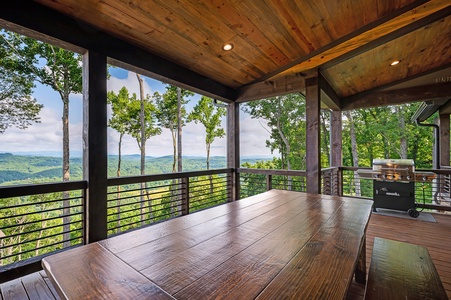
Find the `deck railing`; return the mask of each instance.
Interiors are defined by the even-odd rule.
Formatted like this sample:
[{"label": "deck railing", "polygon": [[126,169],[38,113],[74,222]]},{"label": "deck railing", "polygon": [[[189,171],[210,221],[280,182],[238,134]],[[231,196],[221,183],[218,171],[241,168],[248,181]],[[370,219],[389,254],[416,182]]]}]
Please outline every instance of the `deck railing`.
[{"label": "deck railing", "polygon": [[281,189],[305,192],[306,190],[306,172],[304,171],[283,170],[261,169],[256,169],[241,168],[237,169],[240,180],[240,198],[246,198],[266,191],[272,189]]},{"label": "deck railing", "polygon": [[[238,198],[244,198],[273,189],[283,189],[306,192],[306,171],[297,171],[238,168],[235,173],[233,169],[227,169],[115,178],[108,178],[107,213],[107,235],[111,236],[224,203],[234,199],[235,188],[231,179],[240,178],[236,188],[239,192]],[[87,235],[86,216],[86,195],[88,183],[84,181],[66,182],[4,187],[0,187],[0,282],[5,278],[11,278],[11,272],[21,274],[18,270],[24,268],[27,272],[39,269],[41,256],[70,247],[84,244]],[[321,173],[321,193],[354,197],[372,198],[373,180],[358,177],[357,168],[345,167],[323,169]],[[427,170],[436,173],[437,177],[432,183],[416,184],[416,200],[419,206],[440,211],[451,210],[450,187],[451,170],[447,169]]]},{"label": "deck railing", "polygon": [[87,185],[87,181],[72,181],[67,182],[18,186],[2,187],[0,191],[0,271],[10,270],[27,264],[34,263],[37,257],[72,246],[84,244],[85,238],[85,194]]},{"label": "deck railing", "polygon": [[108,235],[112,235],[155,223],[227,202],[231,200],[231,179],[232,169],[220,169],[207,171],[172,173],[167,174],[112,178],[108,179]]}]

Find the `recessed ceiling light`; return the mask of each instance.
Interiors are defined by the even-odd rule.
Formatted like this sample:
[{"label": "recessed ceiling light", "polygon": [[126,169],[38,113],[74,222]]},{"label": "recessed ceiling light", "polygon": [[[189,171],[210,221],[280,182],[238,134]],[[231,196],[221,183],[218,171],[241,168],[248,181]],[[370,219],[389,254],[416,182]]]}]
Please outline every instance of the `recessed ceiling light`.
[{"label": "recessed ceiling light", "polygon": [[396,60],[391,63],[390,62],[390,66],[394,66],[400,63],[400,60]]},{"label": "recessed ceiling light", "polygon": [[234,46],[232,45],[234,44],[228,43],[226,44],[224,44],[222,48],[224,51],[228,51],[232,50]]}]

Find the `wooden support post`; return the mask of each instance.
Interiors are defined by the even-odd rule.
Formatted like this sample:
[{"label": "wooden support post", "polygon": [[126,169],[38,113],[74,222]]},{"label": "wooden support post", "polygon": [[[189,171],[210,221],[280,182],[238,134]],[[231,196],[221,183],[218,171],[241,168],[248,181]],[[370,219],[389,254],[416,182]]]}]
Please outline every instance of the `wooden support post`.
[{"label": "wooden support post", "polygon": [[450,166],[450,114],[440,114],[439,116],[440,138],[440,166]]},{"label": "wooden support post", "polygon": [[83,166],[83,178],[88,181],[87,200],[87,214],[85,221],[86,243],[92,243],[107,238],[107,57],[104,55],[90,51],[83,54]]},{"label": "wooden support post", "polygon": [[268,191],[272,189],[272,175],[268,174],[267,176],[266,174],[266,190]]},{"label": "wooden support post", "polygon": [[234,201],[240,199],[240,187],[239,174],[236,172],[240,165],[239,130],[239,103],[230,103],[227,108],[227,167],[233,169],[231,177],[231,190],[230,197],[229,201]]},{"label": "wooden support post", "polygon": [[320,193],[321,172],[320,155],[320,91],[318,83],[318,77],[313,77],[305,79],[306,91],[306,173],[307,171],[306,180],[306,192],[315,194]]},{"label": "wooden support post", "polygon": [[181,179],[183,188],[182,193],[182,199],[181,203],[182,215],[186,215],[189,214],[189,207],[190,209],[189,201],[190,203],[189,194],[189,177],[185,177]]},{"label": "wooden support post", "polygon": [[[330,141],[331,145],[331,151],[330,155],[331,167],[341,168],[342,164],[342,111],[331,111],[331,137]],[[331,176],[337,182],[331,182],[332,187],[335,184],[337,188],[335,190],[333,187],[332,191],[337,191],[331,193],[341,195],[340,191],[341,189],[342,182],[341,182],[340,170],[336,171],[337,176]]]}]

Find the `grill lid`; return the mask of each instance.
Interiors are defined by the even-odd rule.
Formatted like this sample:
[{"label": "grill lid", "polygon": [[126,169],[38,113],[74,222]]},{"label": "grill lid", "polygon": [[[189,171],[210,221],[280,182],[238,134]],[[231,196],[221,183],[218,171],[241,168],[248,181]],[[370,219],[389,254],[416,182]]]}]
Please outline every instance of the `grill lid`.
[{"label": "grill lid", "polygon": [[377,180],[396,181],[409,182],[413,181],[420,182],[429,182],[433,180],[436,175],[431,172],[415,172],[414,160],[410,159],[373,159],[373,170],[359,170],[357,171],[360,176],[364,178],[369,178]]}]

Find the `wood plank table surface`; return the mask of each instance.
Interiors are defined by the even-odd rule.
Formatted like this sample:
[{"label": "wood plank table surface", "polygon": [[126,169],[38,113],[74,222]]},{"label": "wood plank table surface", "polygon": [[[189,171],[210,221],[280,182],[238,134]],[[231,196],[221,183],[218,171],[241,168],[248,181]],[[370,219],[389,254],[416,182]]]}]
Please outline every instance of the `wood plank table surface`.
[{"label": "wood plank table surface", "polygon": [[345,299],[355,271],[356,279],[365,280],[365,234],[371,213],[372,201],[366,200],[279,190],[272,190],[265,193],[174,219],[50,256],[43,260],[43,266],[62,298],[71,299],[272,299]]}]

